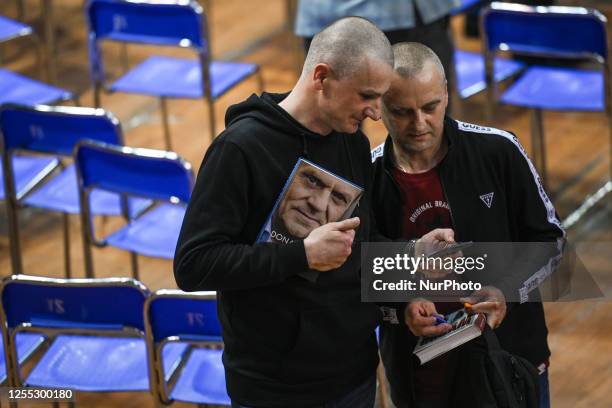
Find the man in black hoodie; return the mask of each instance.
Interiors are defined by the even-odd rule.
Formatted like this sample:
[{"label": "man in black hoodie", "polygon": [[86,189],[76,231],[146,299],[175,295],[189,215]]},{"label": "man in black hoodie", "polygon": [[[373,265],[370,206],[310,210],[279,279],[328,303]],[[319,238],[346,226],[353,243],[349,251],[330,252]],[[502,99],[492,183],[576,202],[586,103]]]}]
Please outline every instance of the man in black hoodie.
[{"label": "man in black hoodie", "polygon": [[[419,43],[402,43],[394,45],[394,71],[391,87],[383,99],[383,120],[389,132],[386,143],[373,151],[376,172],[373,200],[377,224],[381,232],[392,239],[417,237],[435,228],[452,228],[456,241],[493,242],[554,242],[564,236],[564,232],[537,174],[515,136],[505,131],[460,122],[444,116],[448,98],[442,65],[432,50]],[[381,352],[391,386],[392,397],[397,407],[442,407],[453,406],[451,393],[457,354],[450,352],[422,366],[413,365],[412,353],[418,336],[436,334],[438,327],[431,316],[445,306],[460,307],[456,305],[435,305],[427,300],[417,299],[408,304],[396,305],[395,313],[399,319],[381,327]],[[489,321],[496,333],[503,348],[527,359],[540,370],[541,407],[548,406],[548,380],[546,369],[550,353],[547,343],[547,332],[542,304],[537,301],[519,304],[508,302],[508,314],[503,322],[498,318]],[[529,269],[512,271],[514,277],[529,273]],[[472,303],[482,299],[476,298],[466,299]]]},{"label": "man in black hoodie", "polygon": [[[366,19],[346,18],[336,22],[314,38],[299,80],[288,95],[264,94],[260,97],[254,95],[244,102],[230,107],[226,115],[226,130],[217,137],[206,153],[183,224],[174,262],[175,277],[179,287],[187,291],[216,290],[225,348],[223,357],[229,394],[235,406],[262,407],[372,407],[375,387],[374,373],[378,363],[377,345],[374,330],[379,321],[379,310],[375,305],[360,302],[359,267],[359,242],[371,239],[370,204],[371,167],[369,142],[359,128],[364,118],[379,119],[381,98],[388,88],[392,71],[393,57],[390,45],[383,33]],[[298,158],[304,158],[363,188],[365,192],[351,219],[331,222],[315,229],[304,239],[285,244],[255,242]],[[302,274],[313,271],[318,275],[315,282],[302,278]]]}]

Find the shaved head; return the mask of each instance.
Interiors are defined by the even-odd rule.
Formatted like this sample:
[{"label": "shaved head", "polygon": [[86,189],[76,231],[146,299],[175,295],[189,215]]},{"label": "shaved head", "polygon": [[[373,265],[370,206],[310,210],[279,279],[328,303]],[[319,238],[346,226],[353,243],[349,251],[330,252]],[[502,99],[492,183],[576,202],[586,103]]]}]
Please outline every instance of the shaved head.
[{"label": "shaved head", "polygon": [[443,66],[438,56],[428,47],[420,43],[414,42],[404,42],[395,44],[392,48],[394,57],[394,71],[403,78],[407,79],[412,78],[422,72],[425,66],[428,65],[439,72],[441,78],[445,87],[446,78]]},{"label": "shaved head", "polygon": [[304,63],[302,74],[309,74],[317,64],[324,63],[330,66],[339,78],[350,76],[360,67],[362,62],[368,58],[382,61],[392,67],[393,63],[393,53],[389,42],[384,33],[368,20],[360,17],[346,17],[338,20],[314,36]]}]

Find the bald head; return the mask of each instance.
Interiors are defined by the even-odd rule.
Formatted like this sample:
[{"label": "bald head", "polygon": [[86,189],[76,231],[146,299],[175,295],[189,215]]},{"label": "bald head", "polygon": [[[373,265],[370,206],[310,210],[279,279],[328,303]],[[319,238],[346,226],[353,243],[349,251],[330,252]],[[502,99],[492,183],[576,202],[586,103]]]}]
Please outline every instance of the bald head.
[{"label": "bald head", "polygon": [[346,17],[338,20],[314,36],[307,54],[302,74],[310,74],[316,65],[322,63],[328,64],[340,79],[351,75],[360,67],[362,62],[368,58],[382,61],[392,67],[393,63],[393,53],[389,42],[384,33],[368,20],[360,17]]},{"label": "bald head", "polygon": [[412,78],[419,74],[427,67],[438,71],[443,85],[445,86],[446,78],[443,66],[438,56],[428,47],[420,43],[412,42],[397,43],[393,46],[394,64],[394,71],[401,77],[405,79]]}]

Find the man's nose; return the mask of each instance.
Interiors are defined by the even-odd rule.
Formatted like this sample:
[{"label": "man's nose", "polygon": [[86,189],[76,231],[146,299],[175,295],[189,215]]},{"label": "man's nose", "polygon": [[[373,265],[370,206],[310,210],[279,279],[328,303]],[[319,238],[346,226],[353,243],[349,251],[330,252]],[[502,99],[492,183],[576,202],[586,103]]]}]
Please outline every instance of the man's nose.
[{"label": "man's nose", "polygon": [[380,98],[375,100],[372,104],[365,109],[364,114],[368,117],[375,121],[376,121],[380,120],[381,116],[381,102]]},{"label": "man's nose", "polygon": [[425,116],[421,110],[416,110],[414,118],[414,126],[416,130],[421,130],[425,128],[426,123]]},{"label": "man's nose", "polygon": [[309,196],[307,201],[312,212],[315,213],[321,213],[321,212],[325,213],[327,208],[327,204],[329,200],[329,192],[322,190],[324,191],[319,191]]}]

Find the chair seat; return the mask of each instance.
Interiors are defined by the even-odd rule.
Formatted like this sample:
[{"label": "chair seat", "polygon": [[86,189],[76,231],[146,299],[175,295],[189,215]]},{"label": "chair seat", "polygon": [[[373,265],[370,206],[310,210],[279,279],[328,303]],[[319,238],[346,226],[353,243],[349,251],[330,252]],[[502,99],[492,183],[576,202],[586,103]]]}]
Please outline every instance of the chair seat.
[{"label": "chair seat", "polygon": [[[460,50],[456,50],[454,55],[455,61],[455,70],[457,78],[457,88],[462,99],[468,98],[486,88],[484,59],[481,54],[477,53]],[[510,59],[498,58],[494,58],[494,74],[495,82],[500,82],[516,74],[525,67],[524,63]]]},{"label": "chair seat", "polygon": [[[145,340],[138,338],[124,338],[60,335],[56,339],[30,373],[25,382],[27,386],[50,387],[65,387],[83,391],[144,391],[149,389],[149,382],[146,347]],[[168,344],[168,351],[162,355],[165,364],[174,366],[177,362],[169,359],[179,359],[182,355],[181,348],[185,347],[179,344]]]},{"label": "chair seat", "polygon": [[[49,157],[13,156],[12,162],[15,179],[17,197],[19,198],[37,183],[51,172],[59,164],[59,160],[55,158]],[[0,200],[5,200],[5,190],[3,178],[2,162],[0,158]]]},{"label": "chair seat", "polygon": [[500,98],[503,103],[532,108],[563,111],[603,111],[605,102],[604,89],[604,78],[602,72],[567,68],[545,67],[534,66],[528,69]]},{"label": "chair seat", "polygon": [[[18,333],[16,336],[16,347],[18,356],[18,360],[20,365],[25,362],[32,353],[37,350],[40,345],[44,342],[45,336],[35,333]],[[7,379],[6,370],[5,354],[1,353],[0,360],[0,383],[3,383]],[[0,350],[3,350],[3,340],[0,335]]]},{"label": "chair seat", "polygon": [[225,376],[222,360],[222,350],[199,349],[193,350],[175,386],[170,394],[170,399],[185,402],[204,404],[230,405],[231,401],[227,394]]},{"label": "chair seat", "polygon": [[109,236],[106,240],[109,245],[129,251],[151,257],[170,259],[174,257],[175,249],[185,212],[185,207],[181,205],[162,204],[132,222]]},{"label": "chair seat", "polygon": [[[54,211],[72,214],[78,214],[80,210],[79,205],[77,177],[74,165],[70,165],[66,169],[29,195],[22,201],[29,206]],[[94,215],[105,215],[116,216],[121,214],[119,195],[114,193],[102,190],[94,190],[90,195],[91,208]],[[129,199],[130,207],[130,214],[134,216],[151,204],[151,200],[136,198]]]},{"label": "chair seat", "polygon": [[34,80],[4,69],[0,69],[0,104],[7,103],[16,103],[26,105],[47,104],[70,99],[74,96],[68,91]]},{"label": "chair seat", "polygon": [[[160,56],[154,56],[149,58],[112,84],[109,90],[113,91],[179,98],[203,98],[200,63],[196,60],[184,59]],[[245,63],[213,61],[210,65],[210,73],[213,99],[217,98],[242,80],[256,72],[258,65]]]},{"label": "chair seat", "polygon": [[0,16],[0,42],[10,40],[10,39],[28,35],[32,34],[32,28],[29,26],[3,16]]}]

